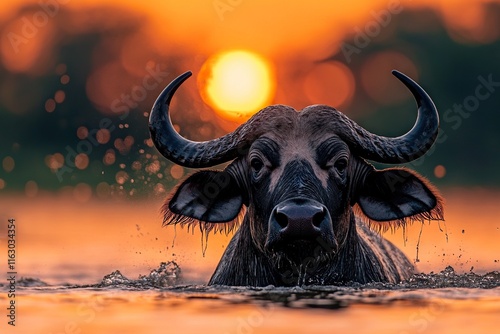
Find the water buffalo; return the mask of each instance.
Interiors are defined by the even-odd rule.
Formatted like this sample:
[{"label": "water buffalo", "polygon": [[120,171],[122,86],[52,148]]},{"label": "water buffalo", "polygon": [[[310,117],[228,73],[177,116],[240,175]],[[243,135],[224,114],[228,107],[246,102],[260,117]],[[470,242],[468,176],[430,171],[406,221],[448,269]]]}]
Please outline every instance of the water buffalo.
[{"label": "water buffalo", "polygon": [[158,97],[150,115],[149,125],[152,139],[159,152],[174,163],[191,168],[202,168],[232,161],[223,171],[207,170],[198,171],[182,182],[163,206],[165,224],[198,225],[206,233],[212,230],[229,230],[239,226],[208,284],[263,286],[269,285],[282,286],[309,284],[339,284],[351,282],[365,283],[374,281],[395,283],[408,278],[414,271],[413,265],[403,253],[371,227],[401,227],[415,220],[443,220],[442,200],[437,190],[421,175],[406,168],[375,169],[367,160],[389,164],[399,164],[417,159],[429,149],[437,137],[439,124],[437,109],[428,95],[417,83],[402,73],[393,70],[394,75],[411,91],[418,105],[418,117],[412,129],[402,137],[390,138],[372,134],[332,107],[324,105],[309,106],[300,111],[284,105],[275,105],[264,108],[234,131],[214,140],[197,143],[184,138],[174,129],[169,116],[169,105],[174,92],[192,73],[186,72],[171,82]]}]

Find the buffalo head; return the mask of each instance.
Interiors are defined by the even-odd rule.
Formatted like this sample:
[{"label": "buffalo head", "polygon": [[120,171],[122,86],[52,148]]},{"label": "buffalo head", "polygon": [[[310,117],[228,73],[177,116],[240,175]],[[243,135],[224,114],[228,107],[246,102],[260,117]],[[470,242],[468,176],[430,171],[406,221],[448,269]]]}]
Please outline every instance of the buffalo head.
[{"label": "buffalo head", "polygon": [[[205,231],[232,228],[240,215],[246,210],[242,225],[227,251],[233,254],[222,260],[230,263],[239,251],[240,262],[247,256],[258,258],[247,262],[263,262],[255,266],[269,267],[268,271],[277,272],[288,266],[314,266],[314,275],[334,275],[323,267],[342,266],[339,262],[352,260],[370,246],[371,239],[363,232],[358,230],[354,212],[366,218],[370,223],[391,226],[415,219],[441,219],[442,209],[438,193],[423,177],[408,169],[402,168],[376,169],[364,159],[389,164],[397,164],[412,161],[423,155],[433,143],[438,133],[439,120],[437,111],[431,99],[421,87],[402,73],[394,71],[394,75],[411,91],[418,105],[418,115],[414,127],[402,137],[390,138],[372,134],[332,107],[321,105],[310,106],[299,112],[289,106],[277,105],[264,108],[233,132],[216,139],[204,142],[195,142],[185,139],[175,131],[169,116],[169,105],[174,91],[192,74],[188,71],[171,82],[159,96],[151,112],[149,125],[153,141],[159,152],[174,163],[191,168],[210,167],[224,162],[233,161],[222,171],[199,171],[186,179],[164,206],[166,224],[200,224]],[[241,282],[213,278],[212,283]],[[276,279],[268,279],[272,284],[279,283]],[[354,248],[353,243],[363,245]]]}]

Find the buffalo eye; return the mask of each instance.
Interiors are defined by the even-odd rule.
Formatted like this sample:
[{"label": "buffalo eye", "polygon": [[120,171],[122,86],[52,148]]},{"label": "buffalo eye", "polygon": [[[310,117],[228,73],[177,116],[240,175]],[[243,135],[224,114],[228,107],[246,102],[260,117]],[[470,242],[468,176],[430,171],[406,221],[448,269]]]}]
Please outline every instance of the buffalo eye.
[{"label": "buffalo eye", "polygon": [[340,158],[335,162],[334,167],[336,169],[339,174],[343,174],[345,171],[348,165],[348,163],[347,159],[343,158]]},{"label": "buffalo eye", "polygon": [[264,165],[264,163],[258,158],[253,158],[250,163],[252,169],[255,173],[259,173],[262,168]]}]

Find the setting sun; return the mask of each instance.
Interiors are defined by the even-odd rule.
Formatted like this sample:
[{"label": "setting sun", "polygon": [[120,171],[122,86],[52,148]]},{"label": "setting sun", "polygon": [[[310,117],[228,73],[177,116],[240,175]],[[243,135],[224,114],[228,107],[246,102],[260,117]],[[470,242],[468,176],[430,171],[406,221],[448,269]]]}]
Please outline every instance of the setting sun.
[{"label": "setting sun", "polygon": [[204,101],[216,110],[224,119],[244,121],[260,109],[270,103],[274,94],[275,80],[269,62],[259,55],[246,51],[237,50],[218,54],[208,59],[201,70],[198,81]]}]

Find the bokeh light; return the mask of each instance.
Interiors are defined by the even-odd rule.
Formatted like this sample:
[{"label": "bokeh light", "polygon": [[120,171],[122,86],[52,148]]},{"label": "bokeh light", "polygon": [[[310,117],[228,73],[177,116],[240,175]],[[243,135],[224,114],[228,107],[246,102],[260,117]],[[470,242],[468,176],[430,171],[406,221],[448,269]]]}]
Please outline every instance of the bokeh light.
[{"label": "bokeh light", "polygon": [[366,94],[374,101],[381,105],[388,105],[400,102],[408,98],[408,94],[405,87],[396,78],[391,75],[391,70],[397,70],[404,73],[413,79],[418,82],[418,71],[416,65],[405,55],[399,52],[391,51],[383,51],[375,54],[368,58],[364,63],[361,70],[361,84]]},{"label": "bokeh light", "polygon": [[170,169],[170,175],[175,179],[179,179],[183,177],[184,175],[184,171],[183,167],[182,167],[178,165],[172,165]]},{"label": "bokeh light", "polygon": [[145,169],[146,172],[150,174],[155,174],[159,171],[161,166],[159,161],[158,160],[154,160],[154,161],[147,165]]},{"label": "bokeh light", "polygon": [[15,166],[15,162],[13,158],[9,156],[8,156],[4,158],[2,162],[3,169],[7,172],[12,172]]},{"label": "bokeh light", "polygon": [[64,102],[66,95],[65,97],[65,92],[61,90],[58,90],[55,94],[54,99],[56,103],[60,103]]},{"label": "bokeh light", "polygon": [[142,169],[142,165],[140,161],[134,161],[132,164],[132,170],[136,171],[140,171]]},{"label": "bokeh light", "polygon": [[154,186],[154,191],[155,195],[160,196],[158,195],[163,195],[166,191],[164,184],[158,183]]},{"label": "bokeh light", "polygon": [[55,171],[62,167],[64,164],[64,158],[62,154],[60,153],[56,153],[52,155],[47,155],[45,158],[45,164],[53,171]]},{"label": "bokeh light", "polygon": [[35,181],[31,180],[27,182],[25,186],[25,195],[30,198],[31,198],[35,197],[38,193],[38,185]]},{"label": "bokeh light", "polygon": [[68,84],[70,80],[70,79],[69,75],[65,74],[66,75],[62,75],[60,79],[60,82],[65,85],[66,84]]},{"label": "bokeh light", "polygon": [[77,137],[82,140],[86,138],[87,138],[88,134],[88,129],[84,126],[80,126],[77,130]]},{"label": "bokeh light", "polygon": [[103,163],[108,166],[109,166],[115,163],[116,159],[115,151],[112,149],[108,149],[110,150],[107,150],[103,158]]},{"label": "bokeh light", "polygon": [[110,131],[107,129],[99,129],[96,134],[96,138],[97,140],[100,144],[104,144],[108,143],[111,137]]},{"label": "bokeh light", "polygon": [[336,108],[340,108],[344,105],[350,102],[354,94],[355,86],[355,82],[354,77],[350,69],[345,65],[339,62],[335,61],[334,62],[324,63],[316,65],[308,74],[304,82],[304,92],[311,104],[325,104]]},{"label": "bokeh light", "polygon": [[[54,21],[47,18],[46,22],[41,22],[37,22],[36,18],[37,12],[30,11],[21,16],[17,17],[6,26],[5,31],[13,32],[20,31],[24,32],[24,34],[16,38],[3,38],[0,44],[0,56],[4,66],[14,72],[33,72],[39,74],[44,73],[50,68],[49,64],[51,63],[55,30]],[[44,28],[41,29],[35,25],[38,23]],[[32,26],[27,26],[26,22],[30,22]]]},{"label": "bokeh light", "polygon": [[92,189],[89,184],[83,183],[78,183],[73,189],[73,195],[76,201],[81,203],[85,203],[89,201],[91,199],[92,195]]},{"label": "bokeh light", "polygon": [[75,165],[78,169],[83,170],[87,168],[89,164],[89,157],[88,155],[84,153],[79,153],[75,158]]},{"label": "bokeh light", "polygon": [[50,98],[45,103],[45,109],[48,113],[52,113],[55,109],[56,107],[56,103],[54,99]]},{"label": "bokeh light", "polygon": [[434,169],[434,174],[436,178],[443,178],[446,174],[446,168],[442,165],[437,165]]},{"label": "bokeh light", "polygon": [[123,139],[119,138],[115,139],[114,144],[115,148],[123,155],[127,154],[130,150],[135,141],[133,136],[128,135],[130,136],[127,136]]},{"label": "bokeh light", "polygon": [[119,185],[123,185],[129,178],[129,176],[127,172],[123,171],[118,171],[120,172],[117,172],[115,177],[116,181]]}]

